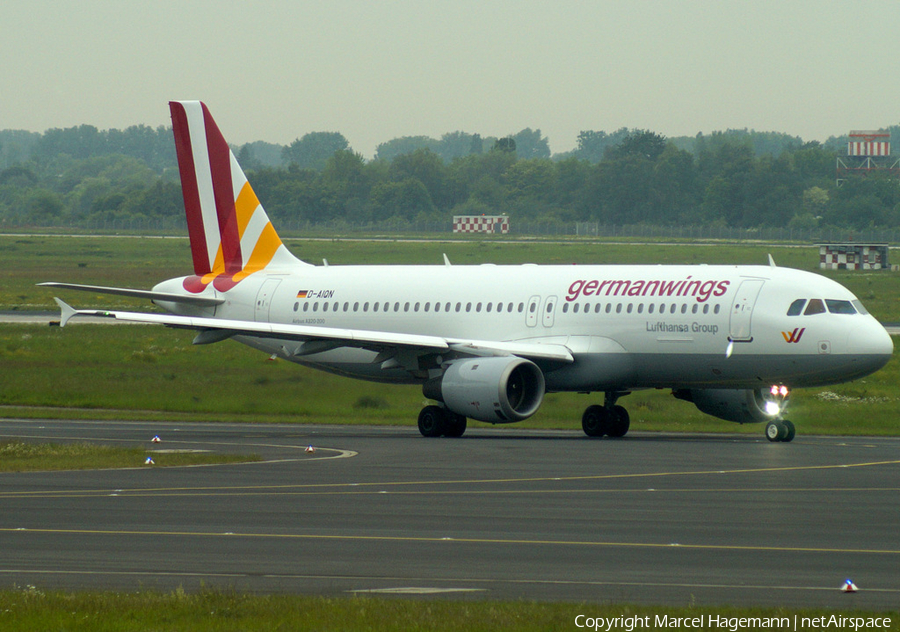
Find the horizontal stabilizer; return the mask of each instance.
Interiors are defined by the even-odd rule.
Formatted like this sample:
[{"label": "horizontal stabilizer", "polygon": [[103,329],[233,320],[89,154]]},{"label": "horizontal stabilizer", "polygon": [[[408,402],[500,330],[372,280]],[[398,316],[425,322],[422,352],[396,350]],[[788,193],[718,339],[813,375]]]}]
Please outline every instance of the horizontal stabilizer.
[{"label": "horizontal stabilizer", "polygon": [[88,285],[54,282],[45,282],[36,284],[40,286],[75,290],[153,300],[210,307],[223,304],[226,300],[219,298],[187,295],[126,288],[120,288]]}]

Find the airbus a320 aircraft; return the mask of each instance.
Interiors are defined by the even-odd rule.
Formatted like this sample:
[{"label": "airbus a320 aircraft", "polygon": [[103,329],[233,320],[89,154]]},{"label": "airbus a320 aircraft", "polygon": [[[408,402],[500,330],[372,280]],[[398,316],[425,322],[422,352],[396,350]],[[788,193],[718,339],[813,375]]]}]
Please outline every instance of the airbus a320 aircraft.
[{"label": "airbus a320 aircraft", "polygon": [[768,440],[790,442],[796,430],[782,415],[790,389],[844,382],[870,374],[886,364],[894,351],[889,335],[853,294],[837,283],[814,273],[770,266],[642,265],[568,266],[452,266],[446,257],[442,266],[314,266],[296,259],[281,241],[205,105],[198,101],[170,102],[170,106],[195,274],[165,281],[151,291],[54,283],[42,285],[147,298],[169,313],[75,310],[59,299],[62,326],[73,316],[90,315],[197,330],[194,344],[216,343],[230,338],[286,360],[351,377],[383,382],[421,384],[425,396],[439,403],[422,408],[417,427],[425,437],[464,435],[468,418],[495,424],[521,421],[536,413],[546,392],[604,393],[603,402],[588,406],[582,417],[583,432],[592,437],[623,437],[629,429],[629,414],[617,401],[635,389],[664,388],[708,414],[736,423],[764,422]]}]

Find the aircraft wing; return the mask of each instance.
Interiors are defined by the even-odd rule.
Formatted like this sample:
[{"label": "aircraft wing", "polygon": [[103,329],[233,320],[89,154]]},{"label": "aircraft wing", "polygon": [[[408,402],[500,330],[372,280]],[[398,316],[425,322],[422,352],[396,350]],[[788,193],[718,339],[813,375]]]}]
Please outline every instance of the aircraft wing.
[{"label": "aircraft wing", "polygon": [[[450,352],[470,356],[497,356],[514,355],[535,360],[550,360],[571,363],[575,360],[568,348],[563,345],[519,342],[481,341],[414,334],[275,323],[162,314],[97,310],[76,310],[58,298],[54,298],[61,310],[61,327],[75,316],[107,317],[122,321],[166,325],[172,327],[199,330],[198,342],[212,342],[239,335],[254,336],[299,341],[309,345],[307,354],[340,347],[381,348],[402,348],[425,351]],[[304,353],[302,346],[299,352]]]}]

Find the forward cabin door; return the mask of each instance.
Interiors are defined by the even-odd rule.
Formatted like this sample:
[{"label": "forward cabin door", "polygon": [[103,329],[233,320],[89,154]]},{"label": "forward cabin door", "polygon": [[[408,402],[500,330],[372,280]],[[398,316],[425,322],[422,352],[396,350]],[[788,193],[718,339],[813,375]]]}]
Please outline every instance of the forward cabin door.
[{"label": "forward cabin door", "polygon": [[736,342],[752,342],[752,311],[760,291],[764,283],[763,279],[747,279],[742,282],[738,289],[731,311],[729,329],[730,340]]}]

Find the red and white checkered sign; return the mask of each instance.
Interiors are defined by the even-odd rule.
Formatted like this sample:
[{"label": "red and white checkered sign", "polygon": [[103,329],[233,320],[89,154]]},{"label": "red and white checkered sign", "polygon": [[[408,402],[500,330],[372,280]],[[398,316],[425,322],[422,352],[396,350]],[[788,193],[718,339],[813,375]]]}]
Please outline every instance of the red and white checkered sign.
[{"label": "red and white checkered sign", "polygon": [[453,216],[453,233],[473,233],[477,232],[488,233],[497,233],[506,234],[509,230],[509,218],[506,216],[494,216],[480,215],[476,216]]},{"label": "red and white checkered sign", "polygon": [[868,270],[879,270],[883,268],[882,253],[877,247],[861,246],[849,249],[843,248],[838,249],[826,246],[820,246],[820,269],[829,269]]}]

